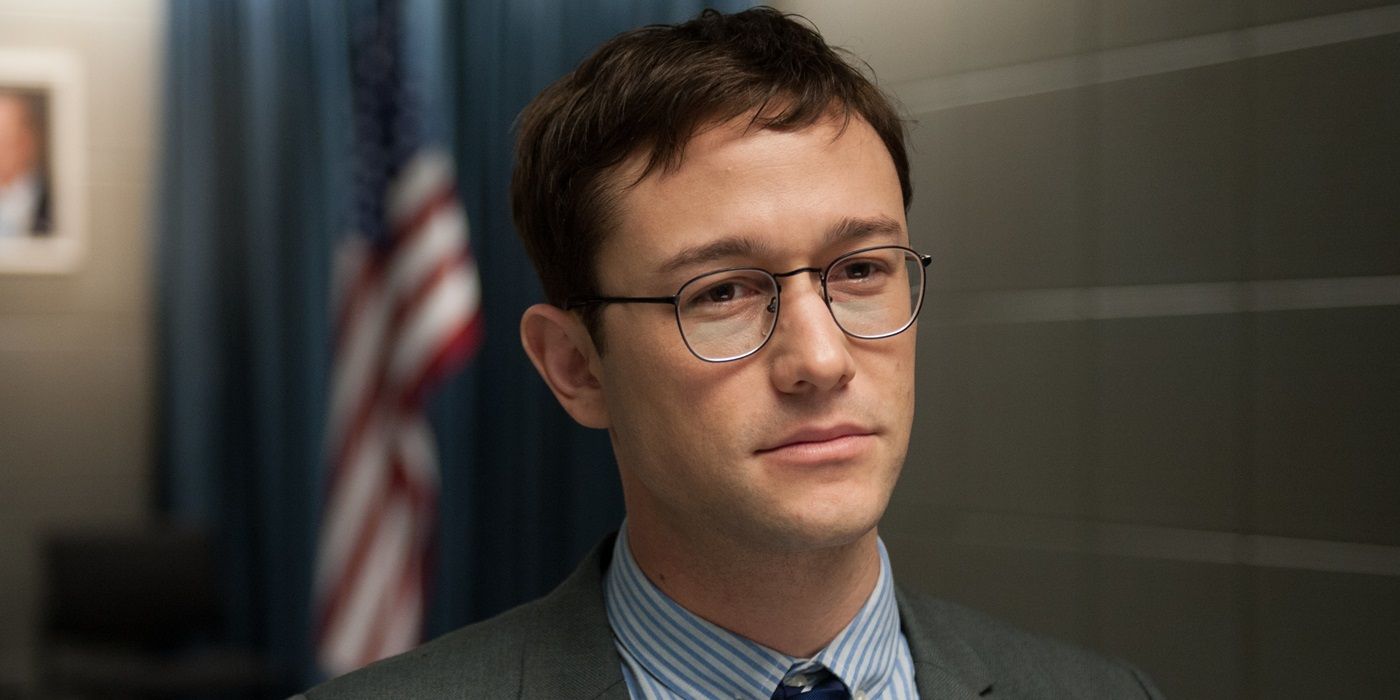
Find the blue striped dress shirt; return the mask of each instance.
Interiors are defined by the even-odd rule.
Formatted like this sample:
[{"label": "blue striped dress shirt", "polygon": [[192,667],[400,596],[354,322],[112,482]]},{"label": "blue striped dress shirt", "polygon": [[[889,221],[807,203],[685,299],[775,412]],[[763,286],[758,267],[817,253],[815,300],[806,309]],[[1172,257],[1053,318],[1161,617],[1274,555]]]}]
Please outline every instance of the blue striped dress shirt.
[{"label": "blue striped dress shirt", "polygon": [[612,561],[605,579],[605,605],[631,698],[656,699],[768,699],[781,681],[788,686],[810,688],[832,673],[848,686],[855,700],[892,698],[900,700],[917,698],[911,655],[900,626],[889,561],[883,543],[879,541],[880,571],[874,591],[849,624],[819,654],[807,659],[788,656],[728,631],[692,614],[656,587],[641,571],[630,553],[625,522],[616,540]]}]

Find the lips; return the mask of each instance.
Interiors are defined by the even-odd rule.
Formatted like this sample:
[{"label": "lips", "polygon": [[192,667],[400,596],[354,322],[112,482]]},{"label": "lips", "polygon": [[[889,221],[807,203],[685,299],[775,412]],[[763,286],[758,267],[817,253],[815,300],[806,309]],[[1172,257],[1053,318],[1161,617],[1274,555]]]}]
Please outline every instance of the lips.
[{"label": "lips", "polygon": [[770,445],[755,451],[758,455],[778,457],[793,461],[837,461],[851,458],[863,453],[875,435],[875,431],[869,428],[852,424],[841,424],[827,427],[805,427],[786,435]]}]

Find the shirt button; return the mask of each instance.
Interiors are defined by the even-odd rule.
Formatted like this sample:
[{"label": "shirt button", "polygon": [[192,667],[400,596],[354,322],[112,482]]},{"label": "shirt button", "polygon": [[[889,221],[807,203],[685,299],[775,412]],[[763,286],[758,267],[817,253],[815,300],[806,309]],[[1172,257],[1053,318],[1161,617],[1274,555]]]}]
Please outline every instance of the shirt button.
[{"label": "shirt button", "polygon": [[855,690],[852,696],[853,700],[867,700],[867,694],[862,690]]}]

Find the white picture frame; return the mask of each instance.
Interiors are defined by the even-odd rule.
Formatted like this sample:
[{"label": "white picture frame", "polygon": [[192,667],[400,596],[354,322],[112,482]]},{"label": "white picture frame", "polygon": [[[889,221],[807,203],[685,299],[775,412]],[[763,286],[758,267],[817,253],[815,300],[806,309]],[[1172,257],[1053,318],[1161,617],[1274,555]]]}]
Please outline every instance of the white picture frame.
[{"label": "white picture frame", "polygon": [[[84,83],[81,59],[72,51],[31,48],[0,48],[0,110],[10,110],[0,114],[0,131],[0,180],[0,274],[21,273],[51,274],[72,272],[81,265],[87,246],[87,180]],[[13,176],[20,153],[35,153],[33,167],[24,178]],[[37,139],[38,147],[30,149],[14,145],[21,141],[3,139],[27,128],[22,137]],[[8,189],[4,186],[24,181],[23,187]],[[14,156],[7,163],[6,154]]]}]

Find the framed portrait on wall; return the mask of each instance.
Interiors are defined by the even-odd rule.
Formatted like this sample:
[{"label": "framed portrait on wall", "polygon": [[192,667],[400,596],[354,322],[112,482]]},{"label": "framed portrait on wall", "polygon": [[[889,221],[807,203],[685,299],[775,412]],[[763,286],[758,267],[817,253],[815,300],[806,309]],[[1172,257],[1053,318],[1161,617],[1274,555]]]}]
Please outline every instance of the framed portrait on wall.
[{"label": "framed portrait on wall", "polygon": [[59,273],[72,271],[81,263],[86,247],[86,154],[81,63],[71,51],[0,48],[0,273]]}]

